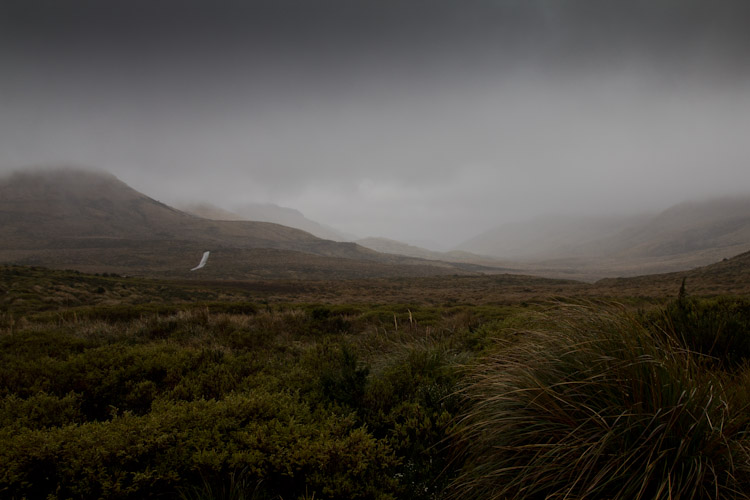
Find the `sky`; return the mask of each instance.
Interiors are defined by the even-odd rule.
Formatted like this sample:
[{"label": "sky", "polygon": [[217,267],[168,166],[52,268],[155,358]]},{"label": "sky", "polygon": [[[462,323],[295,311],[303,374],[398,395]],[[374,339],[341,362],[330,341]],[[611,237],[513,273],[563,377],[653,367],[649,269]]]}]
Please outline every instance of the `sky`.
[{"label": "sky", "polygon": [[0,6],[0,172],[39,167],[78,166],[105,169],[145,194],[170,204],[203,200],[225,208],[250,202],[272,203],[297,209],[312,219],[360,237],[381,236],[446,250],[492,227],[548,214],[614,214],[656,211],[685,200],[750,192],[750,4],[742,0],[272,0],[264,1],[122,0],[4,0]]}]

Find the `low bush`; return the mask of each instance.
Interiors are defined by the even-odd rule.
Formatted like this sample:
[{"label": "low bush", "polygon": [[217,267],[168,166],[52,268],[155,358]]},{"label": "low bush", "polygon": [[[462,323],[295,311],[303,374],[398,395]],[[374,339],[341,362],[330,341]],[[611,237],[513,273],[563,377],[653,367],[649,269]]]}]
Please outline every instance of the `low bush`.
[{"label": "low bush", "polygon": [[344,404],[352,408],[358,408],[361,404],[365,391],[369,368],[359,363],[356,355],[348,346],[343,345],[340,349],[336,349],[328,355],[325,363],[319,369],[319,384],[323,396],[333,402]]},{"label": "low bush", "polygon": [[37,313],[0,340],[0,498],[173,498],[181,494],[184,498],[335,499],[439,499],[444,488],[449,450],[442,441],[455,409],[456,365],[487,332],[453,322],[426,327],[419,322],[437,310],[413,311],[410,306],[398,310],[398,330],[389,311],[390,324],[368,316],[367,306],[274,305],[258,311],[250,304],[235,306],[216,304],[151,305],[96,306],[58,313]]},{"label": "low bush", "polygon": [[705,355],[704,362],[713,364],[725,370],[734,370],[750,359],[750,300],[734,298],[699,299],[683,296],[669,303],[661,314],[653,319],[655,326],[679,342],[685,349]]},{"label": "low bush", "polygon": [[333,499],[392,498],[387,492],[394,488],[393,469],[399,462],[389,447],[375,439],[350,416],[315,411],[292,395],[257,393],[230,396],[223,400],[203,400],[192,402],[159,402],[147,416],[125,414],[108,421],[41,430],[25,429],[0,433],[4,445],[0,451],[0,497],[12,493],[20,498],[136,498],[153,497],[200,483],[200,478],[212,485],[220,482],[233,471],[244,471],[246,483],[257,485],[266,498],[295,498],[299,491],[317,491],[320,497]]},{"label": "low bush", "polygon": [[83,419],[81,411],[81,395],[72,392],[61,397],[40,392],[24,399],[13,394],[0,399],[0,428],[12,428],[19,429],[23,428],[36,429],[68,425],[79,422]]}]

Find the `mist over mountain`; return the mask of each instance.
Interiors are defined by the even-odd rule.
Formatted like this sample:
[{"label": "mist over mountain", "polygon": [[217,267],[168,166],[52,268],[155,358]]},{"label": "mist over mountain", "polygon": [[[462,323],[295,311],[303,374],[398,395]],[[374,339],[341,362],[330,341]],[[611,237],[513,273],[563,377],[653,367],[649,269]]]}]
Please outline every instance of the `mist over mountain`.
[{"label": "mist over mountain", "polygon": [[[0,178],[0,262],[68,268],[90,271],[121,272],[184,277],[219,277],[236,279],[252,277],[331,277],[417,275],[479,272],[481,268],[441,262],[430,262],[401,256],[382,254],[352,243],[342,243],[318,238],[307,232],[273,223],[253,221],[222,221],[200,218],[175,209],[134,190],[111,174],[99,171],[66,168],[17,172]],[[188,273],[206,250],[213,252],[208,265],[197,274]]]},{"label": "mist over mountain", "polygon": [[173,206],[181,200],[208,200],[232,211],[251,202],[294,208],[311,220],[352,235],[374,235],[433,249],[446,249],[491,228],[553,214],[594,216],[661,211],[683,200],[739,194],[749,185],[750,129],[750,3],[736,0],[572,0],[466,0],[258,1],[136,0],[104,3],[85,0],[5,0],[0,25],[0,172],[35,165],[100,165],[131,186]]},{"label": "mist over mountain", "polygon": [[185,212],[202,218],[214,220],[225,220],[230,221],[245,220],[243,217],[231,211],[223,209],[215,205],[208,203],[199,202],[197,203],[187,203],[177,204],[176,207],[180,210]]},{"label": "mist over mountain", "polygon": [[15,241],[31,244],[41,241],[53,242],[68,241],[72,243],[97,238],[119,240],[188,240],[206,242],[223,242],[246,246],[265,245],[269,246],[317,243],[318,239],[304,232],[274,224],[255,222],[226,223],[201,219],[175,209],[134,190],[112,175],[105,172],[71,168],[17,172],[4,178],[0,188],[0,218],[5,244],[9,245]]},{"label": "mist over mountain", "polygon": [[597,241],[611,237],[630,227],[650,219],[650,216],[572,216],[557,215],[536,218],[522,222],[508,223],[478,235],[458,245],[458,249],[499,258],[530,261],[554,258],[581,257],[595,257],[600,255]]},{"label": "mist over mountain", "polygon": [[657,257],[704,252],[723,252],[725,257],[731,256],[750,249],[750,196],[730,197],[699,201],[685,202],[672,207],[657,215],[644,224],[627,229],[605,242],[606,247],[620,256]]},{"label": "mist over mountain", "polygon": [[494,259],[464,251],[456,250],[445,252],[434,251],[424,248],[385,238],[373,237],[369,237],[354,241],[358,244],[365,247],[379,252],[393,254],[402,255],[416,258],[449,262],[466,263],[489,266],[496,268],[502,268],[506,266],[513,266],[511,262],[504,262]]},{"label": "mist over mountain", "polygon": [[354,241],[356,237],[344,233],[333,228],[309,219],[303,215],[300,211],[293,208],[283,207],[270,203],[246,203],[238,206],[233,206],[232,211],[238,214],[246,220],[253,220],[278,223],[287,226],[304,230],[320,238],[338,241]]},{"label": "mist over mountain", "polygon": [[658,214],[614,217],[558,217],[539,218],[526,223],[508,224],[479,235],[461,244],[458,248],[501,259],[511,259],[529,267],[576,270],[582,273],[603,276],[628,275],[673,271],[705,265],[750,250],[750,196],[735,196],[680,203]]},{"label": "mist over mountain", "polygon": [[750,0],[0,0],[0,500],[86,498],[512,500],[563,499],[750,500],[750,58]]},{"label": "mist over mountain", "polygon": [[675,296],[675,290],[679,290],[684,282],[689,294],[704,294],[708,295],[725,294],[747,294],[747,284],[750,280],[750,252],[746,252],[730,258],[725,258],[720,261],[708,265],[677,272],[658,274],[653,274],[627,278],[605,278],[596,283],[594,289],[601,293],[608,293],[612,292],[624,296],[648,293],[657,296]]},{"label": "mist over mountain", "polygon": [[355,236],[347,235],[330,227],[311,220],[306,217],[298,210],[269,203],[249,203],[226,210],[208,203],[193,203],[178,206],[184,211],[200,217],[216,220],[240,220],[270,222],[303,230],[323,239],[327,239],[341,242],[357,240]]}]

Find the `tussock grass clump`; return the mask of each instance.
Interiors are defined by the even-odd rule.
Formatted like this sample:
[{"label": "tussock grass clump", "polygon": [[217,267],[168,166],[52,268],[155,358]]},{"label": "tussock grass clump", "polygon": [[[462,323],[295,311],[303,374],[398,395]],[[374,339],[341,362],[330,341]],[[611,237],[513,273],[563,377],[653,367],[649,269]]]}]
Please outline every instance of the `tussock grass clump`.
[{"label": "tussock grass clump", "polygon": [[540,331],[523,332],[498,347],[497,351],[478,366],[464,394],[468,405],[455,430],[463,470],[453,487],[454,498],[511,499],[690,499],[749,498],[741,489],[747,485],[746,469],[747,455],[742,445],[747,429],[746,409],[737,407],[730,380],[702,369],[694,354],[684,350],[663,335],[656,335],[634,320],[621,314],[574,307],[555,312],[555,327]]}]

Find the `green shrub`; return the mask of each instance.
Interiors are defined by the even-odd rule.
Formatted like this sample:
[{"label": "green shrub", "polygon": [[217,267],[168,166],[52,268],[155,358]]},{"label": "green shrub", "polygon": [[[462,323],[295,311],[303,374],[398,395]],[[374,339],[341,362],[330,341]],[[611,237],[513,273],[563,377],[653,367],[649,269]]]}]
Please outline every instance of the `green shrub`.
[{"label": "green shrub", "polygon": [[386,440],[404,462],[399,471],[399,498],[424,499],[438,498],[452,473],[448,448],[444,442],[446,431],[457,409],[458,398],[453,395],[457,382],[457,371],[449,355],[440,348],[418,347],[409,350],[380,371],[371,375],[364,397],[358,411],[360,416],[375,436]]},{"label": "green shrub", "polygon": [[557,328],[544,331],[524,332],[518,340],[505,342],[496,353],[479,364],[465,393],[467,406],[456,428],[457,450],[465,466],[452,491],[457,498],[508,499],[600,498],[615,499],[691,499],[746,498],[741,488],[748,485],[740,446],[747,430],[746,409],[738,407],[728,381],[702,369],[696,358],[662,336],[655,335],[633,320],[609,313],[579,310],[574,313],[559,312],[554,318]]},{"label": "green shrub", "polygon": [[253,483],[246,469],[230,471],[222,477],[209,479],[203,478],[201,484],[179,489],[180,500],[254,500],[262,498],[259,489],[260,483]]},{"label": "green shrub", "polygon": [[399,462],[388,446],[372,437],[365,429],[357,427],[352,416],[315,411],[294,396],[277,393],[256,392],[228,397],[222,401],[206,400],[191,402],[157,402],[149,414],[142,416],[125,414],[106,421],[39,430],[0,431],[0,496],[13,495],[30,498],[140,498],[164,496],[200,483],[219,484],[234,471],[244,471],[243,484],[251,485],[268,498],[297,498],[307,491],[316,493],[316,497],[340,500],[364,498],[392,498],[389,492],[395,488],[394,469]]},{"label": "green shrub", "polygon": [[439,499],[447,478],[451,477],[444,432],[457,408],[456,364],[487,343],[488,332],[478,324],[506,313],[499,308],[480,308],[474,315],[467,306],[446,312],[434,307],[342,305],[274,304],[257,311],[252,303],[167,303],[156,300],[138,305],[92,305],[30,315],[16,321],[11,335],[0,335],[0,498],[173,498],[181,493],[186,498],[253,498],[257,500],[380,498]]},{"label": "green shrub", "polygon": [[656,327],[665,332],[680,343],[684,348],[711,358],[706,360],[724,369],[732,370],[742,365],[745,361],[750,360],[750,300],[735,298],[701,299],[691,298],[682,294],[680,298],[667,304],[663,313],[654,320]]},{"label": "green shrub", "polygon": [[330,308],[318,306],[311,309],[306,323],[304,327],[303,333],[307,335],[318,335],[347,333],[351,331],[351,323],[343,317],[341,313],[334,313]]},{"label": "green shrub", "polygon": [[61,397],[40,392],[24,399],[12,394],[0,399],[0,428],[23,428],[38,429],[42,428],[67,425],[82,421],[81,406],[81,398],[79,394],[71,393]]},{"label": "green shrub", "polygon": [[365,390],[369,368],[360,364],[357,357],[348,346],[344,345],[340,349],[336,349],[325,359],[325,363],[320,369],[319,382],[323,396],[334,402],[345,404],[352,408],[356,408],[360,406]]}]

